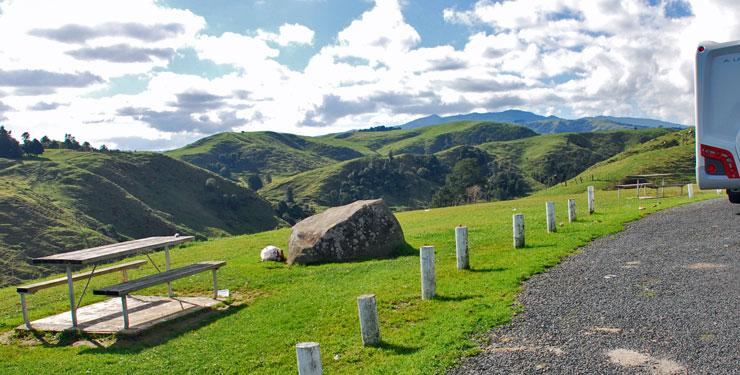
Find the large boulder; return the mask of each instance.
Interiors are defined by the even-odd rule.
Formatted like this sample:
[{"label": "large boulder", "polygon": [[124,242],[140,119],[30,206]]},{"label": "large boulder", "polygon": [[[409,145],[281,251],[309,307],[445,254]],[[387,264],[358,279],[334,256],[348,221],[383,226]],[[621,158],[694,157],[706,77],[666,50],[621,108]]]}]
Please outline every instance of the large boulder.
[{"label": "large boulder", "polygon": [[331,208],[322,213],[306,218],[293,227],[289,243],[287,264],[314,264],[384,258],[392,256],[405,242],[402,230],[396,218],[382,199],[357,201],[348,205]]}]

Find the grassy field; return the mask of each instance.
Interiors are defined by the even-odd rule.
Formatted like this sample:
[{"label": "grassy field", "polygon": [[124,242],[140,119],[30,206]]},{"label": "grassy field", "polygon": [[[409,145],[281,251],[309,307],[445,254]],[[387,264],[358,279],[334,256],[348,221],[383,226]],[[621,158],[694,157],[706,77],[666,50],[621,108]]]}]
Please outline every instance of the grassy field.
[{"label": "grassy field", "polygon": [[[192,244],[172,252],[175,266],[202,260],[223,259],[228,263],[219,273],[220,287],[230,289],[236,296],[229,310],[209,313],[177,324],[166,325],[145,336],[134,339],[121,339],[107,347],[74,346],[63,337],[49,337],[49,344],[31,345],[34,340],[15,337],[10,331],[21,322],[19,302],[13,287],[0,290],[0,342],[0,373],[222,373],[287,374],[296,373],[294,344],[304,341],[319,341],[326,374],[421,374],[442,373],[465,356],[476,352],[483,333],[495,326],[507,322],[518,309],[514,302],[522,281],[554,265],[592,239],[622,230],[625,223],[655,211],[691,201],[686,196],[658,200],[616,199],[616,192],[596,191],[596,214],[586,214],[585,185],[581,191],[565,194],[545,192],[521,200],[398,213],[409,247],[396,259],[305,267],[259,262],[259,250],[269,243],[285,248],[290,231],[286,229]],[[362,348],[357,320],[356,297],[369,292],[377,295],[383,345],[375,348]],[[437,299],[429,301],[420,300],[418,248],[423,245],[436,245]],[[63,285],[29,297],[32,319],[64,311],[68,305]],[[456,271],[454,251],[454,226],[461,224],[469,226],[471,271]],[[208,293],[210,275],[204,274],[176,282],[174,288],[182,295]],[[512,248],[511,213],[525,213],[527,248],[516,250]],[[545,200],[556,201],[558,233],[545,233]],[[577,198],[578,221],[568,224],[565,209],[569,197]],[[116,282],[115,276],[95,278],[90,288]],[[713,191],[699,193],[694,200],[718,197]],[[153,273],[150,265],[133,276]],[[145,291],[162,295],[164,287]],[[88,303],[101,299],[85,297]],[[153,258],[162,265],[161,255]]]},{"label": "grassy field", "polygon": [[[35,341],[13,336],[11,329],[21,323],[19,302],[13,288],[0,289],[0,334],[0,373],[142,373],[183,372],[284,374],[296,372],[294,344],[304,341],[319,341],[326,373],[441,373],[467,355],[475,353],[486,331],[509,320],[516,311],[515,298],[523,280],[554,265],[561,259],[592,239],[619,231],[625,223],[651,212],[690,201],[686,196],[655,201],[617,200],[615,192],[597,191],[596,214],[586,214],[585,193],[549,196],[539,195],[520,200],[402,213],[397,214],[411,247],[396,259],[305,267],[259,262],[259,251],[265,245],[274,244],[285,248],[289,233],[288,229],[198,243],[173,251],[175,265],[210,259],[225,259],[228,265],[220,271],[220,286],[231,290],[236,296],[229,310],[204,314],[195,318],[163,327],[147,335],[133,339],[120,339],[108,347],[73,346],[66,337],[47,337],[48,343],[31,345]],[[377,294],[383,344],[376,348],[363,348],[360,341],[355,298],[366,293]],[[437,299],[425,302],[420,299],[418,247],[433,244],[437,250]],[[30,296],[31,318],[37,318],[64,311],[67,303],[65,289],[61,286]],[[469,225],[471,271],[455,270],[453,227],[459,224]],[[515,212],[525,214],[527,241],[526,249],[514,250],[511,244],[511,215]],[[175,282],[175,290],[182,295],[207,293],[210,276],[205,274]],[[555,200],[559,225],[556,234],[545,233],[544,200]],[[570,197],[577,198],[578,222],[569,224],[565,216],[565,200]],[[94,280],[90,288],[116,282],[116,276],[104,276]],[[717,197],[714,192],[702,192],[694,200]],[[154,269],[142,269],[133,276],[151,273]],[[157,288],[145,292],[163,294],[165,289]],[[101,300],[91,296],[86,303]],[[155,261],[164,263],[160,255]]]}]

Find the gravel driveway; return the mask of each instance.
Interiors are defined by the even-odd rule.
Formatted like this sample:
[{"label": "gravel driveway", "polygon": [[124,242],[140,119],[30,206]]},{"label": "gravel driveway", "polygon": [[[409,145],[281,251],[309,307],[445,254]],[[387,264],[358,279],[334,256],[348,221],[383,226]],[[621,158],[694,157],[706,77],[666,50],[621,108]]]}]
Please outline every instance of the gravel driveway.
[{"label": "gravel driveway", "polygon": [[527,281],[520,299],[524,309],[510,324],[490,332],[490,343],[481,354],[465,360],[452,374],[527,374],[540,373],[593,374],[632,373],[643,374],[740,374],[740,278],[738,274],[740,263],[740,205],[732,205],[724,198],[666,210],[630,224],[623,232],[594,241],[582,249],[582,253],[569,257],[556,267]]}]

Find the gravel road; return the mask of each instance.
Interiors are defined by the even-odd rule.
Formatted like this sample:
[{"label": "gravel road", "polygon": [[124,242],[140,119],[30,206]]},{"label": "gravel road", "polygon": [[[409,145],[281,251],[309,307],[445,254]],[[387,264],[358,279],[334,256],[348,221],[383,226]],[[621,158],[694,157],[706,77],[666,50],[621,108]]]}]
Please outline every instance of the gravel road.
[{"label": "gravel road", "polygon": [[467,359],[450,374],[527,374],[546,373],[579,374],[740,374],[740,245],[740,205],[732,205],[724,198],[666,210],[629,224],[625,231],[595,241],[548,272],[537,275],[526,282],[520,298],[524,310],[511,323],[490,332],[490,342],[479,355]]}]

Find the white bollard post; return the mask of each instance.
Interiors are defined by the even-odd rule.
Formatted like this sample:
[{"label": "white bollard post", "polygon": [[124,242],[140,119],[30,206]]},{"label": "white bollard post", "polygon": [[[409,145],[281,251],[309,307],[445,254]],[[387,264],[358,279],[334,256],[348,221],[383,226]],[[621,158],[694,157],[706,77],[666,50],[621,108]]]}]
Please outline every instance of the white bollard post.
[{"label": "white bollard post", "polygon": [[378,315],[375,294],[368,294],[366,295],[362,295],[357,298],[358,313],[359,317],[362,341],[364,346],[372,346],[380,344],[380,332]]},{"label": "white bollard post", "polygon": [[588,186],[587,188],[588,202],[588,208],[589,214],[593,214],[595,210],[594,205],[594,187],[592,186]]},{"label": "white bollard post", "polygon": [[421,282],[421,295],[423,300],[426,300],[434,298],[436,291],[435,266],[435,248],[432,246],[423,246],[420,251]]},{"label": "white bollard post", "polygon": [[468,230],[466,226],[459,226],[455,228],[456,255],[457,261],[457,270],[465,269],[469,269],[468,244]]},{"label": "white bollard post", "polygon": [[546,215],[547,229],[548,233],[552,233],[556,232],[556,222],[554,202],[550,201],[546,202]]},{"label": "white bollard post", "polygon": [[576,221],[576,203],[575,199],[568,199],[568,218],[571,223]]},{"label": "white bollard post", "polygon": [[319,343],[313,342],[305,342],[296,344],[296,348],[298,367],[298,375],[322,375],[323,371],[321,361]]},{"label": "white bollard post", "polygon": [[513,230],[514,248],[523,248],[525,245],[525,236],[524,215],[522,214],[514,214],[512,218],[513,218]]},{"label": "white bollard post", "polygon": [[693,198],[694,196],[693,184],[689,183],[688,185],[687,183],[687,188],[688,196],[689,198]]}]

